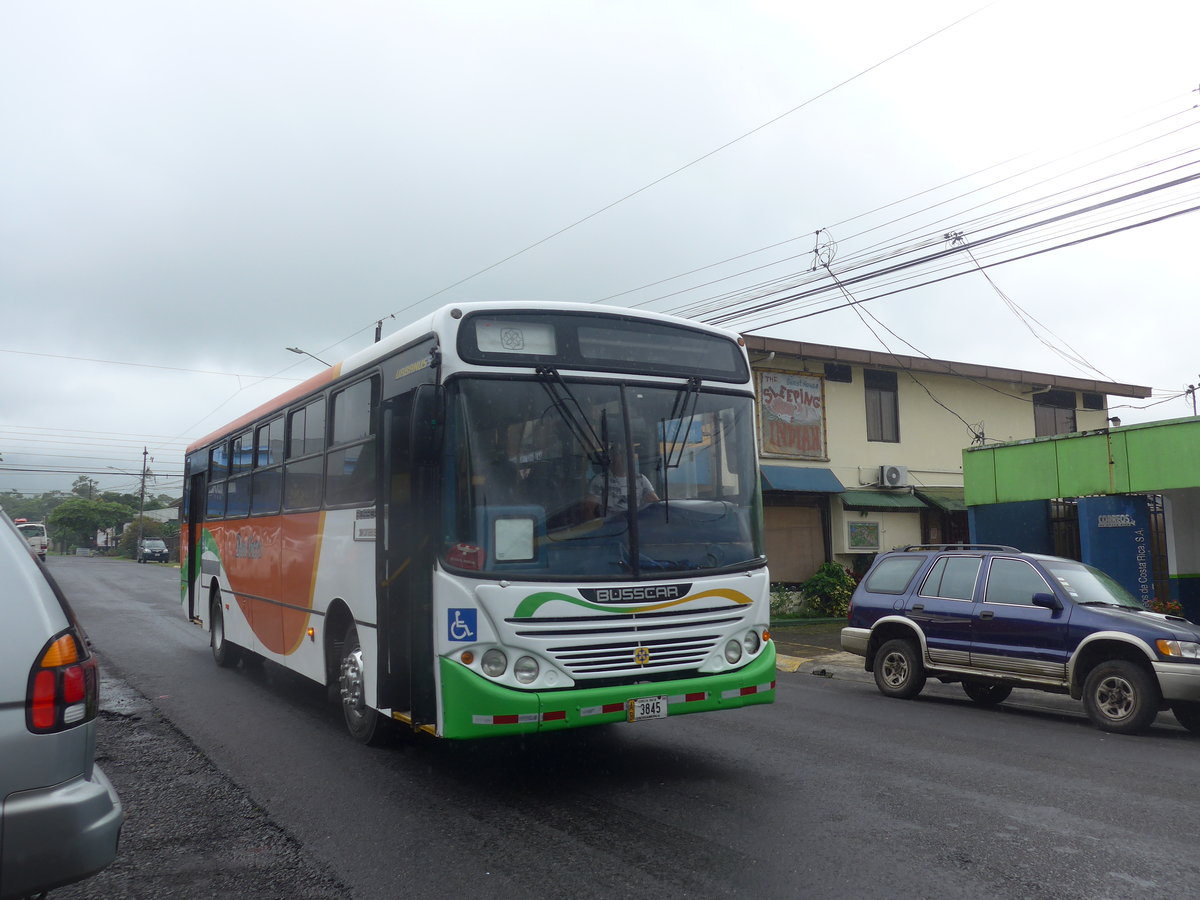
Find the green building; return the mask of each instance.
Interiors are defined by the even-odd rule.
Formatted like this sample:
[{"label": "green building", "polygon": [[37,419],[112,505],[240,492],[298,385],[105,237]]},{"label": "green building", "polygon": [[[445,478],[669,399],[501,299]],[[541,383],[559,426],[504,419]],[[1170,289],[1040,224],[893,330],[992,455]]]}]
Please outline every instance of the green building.
[{"label": "green building", "polygon": [[964,494],[973,542],[1008,544],[1029,552],[1042,552],[1075,558],[1106,571],[1144,601],[1177,601],[1191,620],[1200,622],[1200,419],[1194,417],[1019,441],[963,450]]}]

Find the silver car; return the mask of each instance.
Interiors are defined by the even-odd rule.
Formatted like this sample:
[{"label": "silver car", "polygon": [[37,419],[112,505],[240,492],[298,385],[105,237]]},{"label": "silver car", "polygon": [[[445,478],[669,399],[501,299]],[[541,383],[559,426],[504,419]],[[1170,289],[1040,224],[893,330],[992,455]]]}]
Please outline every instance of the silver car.
[{"label": "silver car", "polygon": [[83,879],[106,867],[115,857],[124,815],[119,799],[102,770],[94,764],[98,702],[98,672],[84,634],[66,600],[6,514],[0,509],[0,690],[0,900],[23,897]]}]

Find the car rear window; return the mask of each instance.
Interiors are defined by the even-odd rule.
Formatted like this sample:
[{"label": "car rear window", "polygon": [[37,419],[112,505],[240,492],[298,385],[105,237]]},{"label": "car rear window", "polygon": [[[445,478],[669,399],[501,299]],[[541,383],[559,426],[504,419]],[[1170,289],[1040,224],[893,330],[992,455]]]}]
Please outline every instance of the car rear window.
[{"label": "car rear window", "polygon": [[898,556],[886,558],[878,562],[868,575],[864,582],[865,589],[874,593],[883,593],[900,594],[904,592],[912,578],[926,560],[925,556]]}]

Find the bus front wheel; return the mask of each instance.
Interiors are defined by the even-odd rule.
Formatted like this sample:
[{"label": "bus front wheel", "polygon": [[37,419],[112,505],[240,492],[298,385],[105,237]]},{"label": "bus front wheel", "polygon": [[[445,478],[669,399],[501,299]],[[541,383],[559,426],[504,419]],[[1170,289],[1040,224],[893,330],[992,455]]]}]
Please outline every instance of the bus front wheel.
[{"label": "bus front wheel", "polygon": [[379,745],[387,739],[389,722],[366,702],[363,655],[355,623],[349,622],[342,643],[342,653],[339,668],[339,694],[345,722],[350,734],[359,742],[370,745]]},{"label": "bus front wheel", "polygon": [[213,590],[210,606],[210,644],[214,660],[219,667],[224,668],[234,667],[239,660],[240,648],[228,641],[225,631],[223,616],[223,608],[220,588]]}]

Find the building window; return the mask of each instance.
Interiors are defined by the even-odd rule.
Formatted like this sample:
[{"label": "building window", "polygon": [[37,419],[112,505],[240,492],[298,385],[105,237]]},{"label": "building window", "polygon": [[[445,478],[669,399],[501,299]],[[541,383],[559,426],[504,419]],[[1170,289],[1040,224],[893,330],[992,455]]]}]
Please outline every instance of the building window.
[{"label": "building window", "polygon": [[867,441],[886,442],[899,442],[897,383],[897,375],[893,372],[863,370],[864,380],[867,435]]},{"label": "building window", "polygon": [[1072,433],[1077,430],[1076,417],[1076,396],[1074,391],[1050,390],[1034,396],[1035,437]]}]

